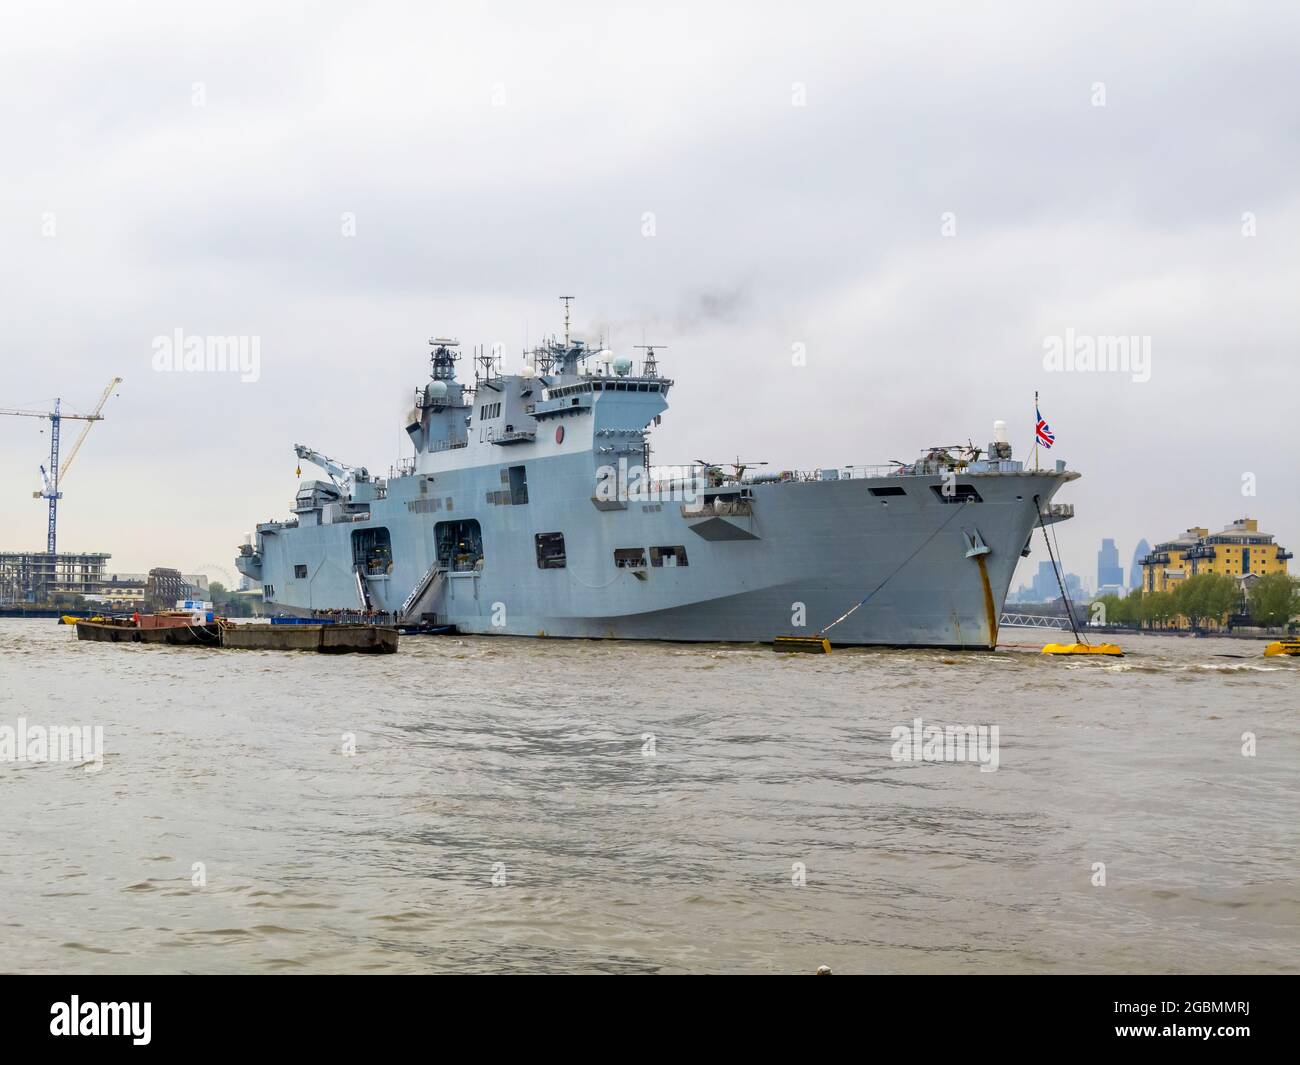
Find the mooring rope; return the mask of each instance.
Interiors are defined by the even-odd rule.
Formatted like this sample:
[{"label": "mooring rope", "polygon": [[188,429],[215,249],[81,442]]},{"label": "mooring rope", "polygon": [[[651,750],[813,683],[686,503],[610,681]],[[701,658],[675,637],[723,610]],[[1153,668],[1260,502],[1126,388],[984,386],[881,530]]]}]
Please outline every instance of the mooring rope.
[{"label": "mooring rope", "polygon": [[1038,523],[1043,535],[1058,584],[1067,612],[1067,616],[1073,633],[1077,642],[1085,643],[1089,642],[1080,635],[1076,624],[1073,605],[1069,597],[1056,556],[1053,552],[1053,545],[1042,516],[1042,504],[1039,496],[1035,494],[1034,499],[1038,512]]},{"label": "mooring rope", "polygon": [[187,626],[196,637],[199,643],[204,643],[209,637],[213,642],[220,643],[220,636],[208,632],[205,626],[195,626],[191,625]]},{"label": "mooring rope", "polygon": [[838,618],[817,632],[817,636],[823,636],[833,627],[847,618],[863,605],[880,590],[909,563],[959,514],[964,511],[969,499],[962,499],[951,515],[922,542],[901,564],[892,571],[865,597]]}]

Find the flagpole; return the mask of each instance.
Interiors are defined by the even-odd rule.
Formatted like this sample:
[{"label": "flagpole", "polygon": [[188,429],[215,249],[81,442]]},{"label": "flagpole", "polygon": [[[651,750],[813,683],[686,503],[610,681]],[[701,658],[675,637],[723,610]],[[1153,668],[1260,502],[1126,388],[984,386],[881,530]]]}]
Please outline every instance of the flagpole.
[{"label": "flagpole", "polygon": [[[1038,439],[1037,427],[1036,425],[1034,437],[1033,452],[1034,468],[1037,473],[1039,468],[1038,463],[1038,450],[1039,446]],[[1035,392],[1035,414],[1037,420],[1038,416],[1039,396],[1037,389]]]}]

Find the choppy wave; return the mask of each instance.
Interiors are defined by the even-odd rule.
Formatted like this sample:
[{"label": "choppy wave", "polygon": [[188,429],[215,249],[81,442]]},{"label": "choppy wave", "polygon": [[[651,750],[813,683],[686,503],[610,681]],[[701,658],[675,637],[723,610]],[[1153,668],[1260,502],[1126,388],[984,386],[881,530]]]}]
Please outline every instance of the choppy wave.
[{"label": "choppy wave", "polygon": [[[0,726],[22,715],[54,724],[102,724],[109,753],[100,772],[0,763],[9,823],[58,827],[21,835],[22,860],[0,864],[0,954],[14,971],[603,971],[879,971],[1294,971],[1296,777],[1300,746],[1294,663],[1214,656],[1217,646],[1248,655],[1262,646],[1132,636],[1122,660],[1056,660],[1028,648],[975,652],[839,649],[829,656],[776,655],[765,647],[452,637],[405,640],[398,656],[336,658],[88,644],[53,623],[0,621]],[[895,728],[924,724],[998,726],[997,772],[966,762],[895,761]],[[1093,886],[1095,862],[1105,864],[1108,887]]]}]

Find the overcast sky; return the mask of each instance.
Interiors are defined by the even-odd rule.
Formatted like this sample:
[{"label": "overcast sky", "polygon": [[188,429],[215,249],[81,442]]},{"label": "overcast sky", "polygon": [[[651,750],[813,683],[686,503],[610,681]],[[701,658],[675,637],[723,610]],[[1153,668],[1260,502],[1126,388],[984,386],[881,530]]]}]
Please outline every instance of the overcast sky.
[{"label": "overcast sky", "polygon": [[[1067,567],[1094,582],[1100,537],[1115,537],[1126,569],[1134,544],[1249,514],[1291,548],[1300,542],[1294,423],[1300,315],[1300,4],[656,4],[616,11],[618,4],[203,4],[7,3],[0,8],[1,407],[90,409],[112,375],[125,378],[64,483],[59,548],[109,551],[118,572],[167,564],[220,577],[255,522],[286,514],[295,489],[295,441],[376,471],[411,453],[400,428],[412,389],[426,380],[429,335],[505,346],[512,367],[522,346],[562,326],[558,295],[574,295],[577,331],[602,330],[618,353],[646,340],[667,344],[660,367],[677,382],[655,444],[656,461],[766,459],[777,469],[912,459],[925,445],[988,440],[994,419],[1008,420],[1020,458],[1032,439],[1034,390],[1059,442],[1051,453],[1085,475],[1061,493],[1079,516],[1058,529]],[[46,422],[0,417],[0,549],[44,549],[45,505],[31,498],[49,450]],[[154,338],[174,332],[260,337],[261,378],[153,371]],[[1047,371],[1045,338],[1074,335],[1150,337],[1151,374]]]}]

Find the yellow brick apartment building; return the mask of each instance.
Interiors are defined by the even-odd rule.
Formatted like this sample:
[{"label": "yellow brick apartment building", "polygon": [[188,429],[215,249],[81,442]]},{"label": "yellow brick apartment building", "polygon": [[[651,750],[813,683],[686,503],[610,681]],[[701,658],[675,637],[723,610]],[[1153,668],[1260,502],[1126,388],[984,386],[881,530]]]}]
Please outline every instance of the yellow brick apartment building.
[{"label": "yellow brick apartment building", "polygon": [[1142,586],[1146,594],[1173,590],[1181,580],[1194,575],[1211,573],[1230,576],[1246,582],[1249,577],[1287,572],[1292,553],[1275,543],[1273,535],[1259,532],[1257,519],[1243,518],[1235,521],[1221,531],[1212,534],[1205,528],[1193,527],[1175,539],[1155,545],[1149,554],[1139,560],[1143,574]]}]

